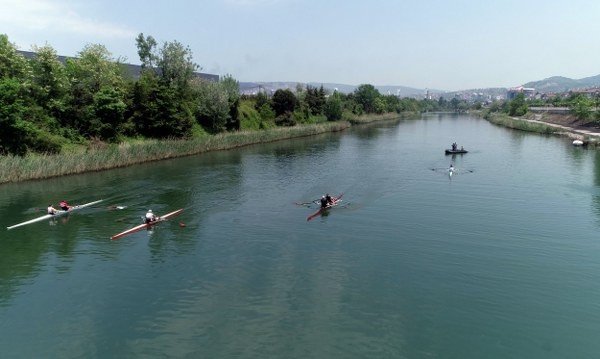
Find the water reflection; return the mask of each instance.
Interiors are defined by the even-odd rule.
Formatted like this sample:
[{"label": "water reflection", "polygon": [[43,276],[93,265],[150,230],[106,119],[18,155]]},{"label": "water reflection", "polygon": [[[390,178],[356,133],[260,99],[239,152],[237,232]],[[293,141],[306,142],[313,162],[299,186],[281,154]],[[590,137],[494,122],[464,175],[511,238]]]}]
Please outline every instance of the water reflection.
[{"label": "water reflection", "polygon": [[367,123],[353,126],[350,131],[359,139],[373,139],[385,133],[389,133],[385,129],[397,128],[398,124],[404,120],[402,118],[398,118],[380,122]]},{"label": "water reflection", "polygon": [[[33,352],[59,357],[58,348],[75,347],[78,356],[123,357],[139,355],[221,357],[270,353],[272,357],[367,357],[383,353],[444,355],[427,341],[433,332],[445,351],[456,352],[468,347],[475,327],[487,338],[501,338],[517,352],[522,338],[512,328],[530,333],[535,342],[544,342],[544,328],[563,328],[567,335],[583,323],[599,323],[589,318],[598,297],[591,280],[596,276],[587,245],[589,210],[564,198],[579,195],[569,191],[570,178],[564,178],[566,150],[545,137],[527,133],[513,148],[510,137],[515,134],[474,119],[437,120],[401,122],[397,127],[358,126],[341,134],[324,135],[143,165],[102,173],[103,181],[64,178],[44,190],[73,192],[69,198],[105,197],[103,205],[72,214],[66,221],[41,222],[0,238],[0,304],[5,325],[0,327],[4,353],[14,353],[26,346]],[[0,205],[11,224],[29,218],[41,195],[55,196],[39,188],[26,198],[25,193],[0,192]],[[306,216],[314,211],[292,204],[332,190],[344,191],[348,210],[336,207],[326,219],[306,223]],[[148,207],[159,213],[186,208],[178,218],[117,241],[109,241],[109,236],[139,223]],[[452,159],[458,168],[478,168],[475,174],[453,178],[432,175],[431,167],[447,167]],[[450,137],[469,145],[469,154],[451,159],[442,152]],[[585,188],[600,187],[599,158],[596,153],[593,182],[586,177]],[[534,321],[522,316],[530,306],[545,309]],[[35,341],[24,335],[31,326],[37,328]],[[25,317],[20,310],[26,307],[33,310]],[[32,187],[12,186],[16,192]],[[496,349],[492,343],[483,352]],[[552,313],[569,313],[553,318]]]},{"label": "water reflection", "polygon": [[595,213],[598,217],[598,221],[600,222],[600,151],[594,151],[593,160],[593,178],[595,187],[595,191],[592,192],[592,200],[593,208]]}]

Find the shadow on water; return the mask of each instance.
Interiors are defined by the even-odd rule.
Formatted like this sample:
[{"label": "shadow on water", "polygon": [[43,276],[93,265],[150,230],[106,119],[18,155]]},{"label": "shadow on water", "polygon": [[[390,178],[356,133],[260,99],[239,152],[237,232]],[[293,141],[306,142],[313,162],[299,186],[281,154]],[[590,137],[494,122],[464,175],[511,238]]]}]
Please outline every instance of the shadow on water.
[{"label": "shadow on water", "polygon": [[594,184],[596,188],[592,196],[592,203],[594,211],[598,218],[599,223],[600,221],[600,151],[595,151],[593,158],[594,163],[593,170],[593,174]]},{"label": "shadow on water", "polygon": [[399,118],[395,119],[383,121],[378,121],[370,123],[361,124],[356,126],[351,127],[350,132],[358,138],[363,139],[372,139],[376,138],[382,134],[387,132],[386,129],[396,128],[400,123],[406,120]]}]

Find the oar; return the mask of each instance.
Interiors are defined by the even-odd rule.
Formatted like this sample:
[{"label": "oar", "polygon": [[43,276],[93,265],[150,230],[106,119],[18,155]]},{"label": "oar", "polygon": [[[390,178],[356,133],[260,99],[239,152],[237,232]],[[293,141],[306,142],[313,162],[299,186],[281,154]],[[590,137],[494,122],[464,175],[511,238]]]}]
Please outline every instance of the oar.
[{"label": "oar", "polygon": [[317,204],[320,199],[315,199],[317,200],[314,200],[310,202],[302,202],[304,203],[295,202],[296,205],[304,206],[306,205]]}]

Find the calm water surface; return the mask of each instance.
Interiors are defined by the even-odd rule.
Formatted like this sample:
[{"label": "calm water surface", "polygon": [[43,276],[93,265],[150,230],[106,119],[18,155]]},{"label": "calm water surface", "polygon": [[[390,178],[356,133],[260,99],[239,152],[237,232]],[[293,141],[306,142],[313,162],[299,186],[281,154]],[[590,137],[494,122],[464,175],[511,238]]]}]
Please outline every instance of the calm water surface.
[{"label": "calm water surface", "polygon": [[[352,129],[346,132],[196,156],[80,176],[0,186],[1,228],[44,214],[39,209],[64,198],[75,204],[104,199],[103,204],[60,218],[0,232],[0,346],[3,358],[137,357],[358,358],[594,358],[600,353],[600,243],[597,233],[600,226],[600,152],[572,147],[567,139],[511,131],[468,116],[432,115],[423,118]],[[186,208],[180,217],[115,241],[108,237],[135,225],[148,208],[159,214]],[[317,209],[294,204],[314,200],[323,193],[344,194],[343,205],[307,223],[306,217]],[[454,140],[471,152],[454,158],[442,153]],[[451,178],[445,170],[452,160],[458,171]],[[122,210],[110,210],[111,205],[127,206]]]}]

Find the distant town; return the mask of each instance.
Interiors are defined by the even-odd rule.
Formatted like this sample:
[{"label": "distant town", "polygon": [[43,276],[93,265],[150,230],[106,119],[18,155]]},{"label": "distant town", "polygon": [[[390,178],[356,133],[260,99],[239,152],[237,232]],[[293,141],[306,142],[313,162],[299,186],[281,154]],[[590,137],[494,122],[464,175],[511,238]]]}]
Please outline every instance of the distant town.
[{"label": "distant town", "polygon": [[[472,103],[490,104],[495,101],[511,100],[515,98],[517,94],[523,93],[526,99],[532,99],[545,100],[557,97],[562,97],[566,98],[575,94],[582,94],[592,98],[600,98],[600,78],[597,83],[591,83],[590,86],[572,87],[568,85],[558,86],[550,86],[549,83],[556,82],[555,77],[537,82],[541,85],[540,90],[526,85],[521,85],[509,88],[495,88],[473,89],[460,91],[446,92],[440,90],[420,89],[401,86],[375,86],[383,95],[395,95],[399,97],[407,97],[419,100],[425,99],[436,100],[443,98],[447,100],[454,98]],[[329,92],[338,91],[344,93],[352,93],[358,86],[347,85],[343,84],[286,82],[240,82],[240,93],[247,95],[255,95],[260,92],[271,94],[280,89],[288,89],[294,91],[298,88],[304,88],[308,85],[315,87],[323,86]],[[561,78],[572,81],[577,80]]]}]

